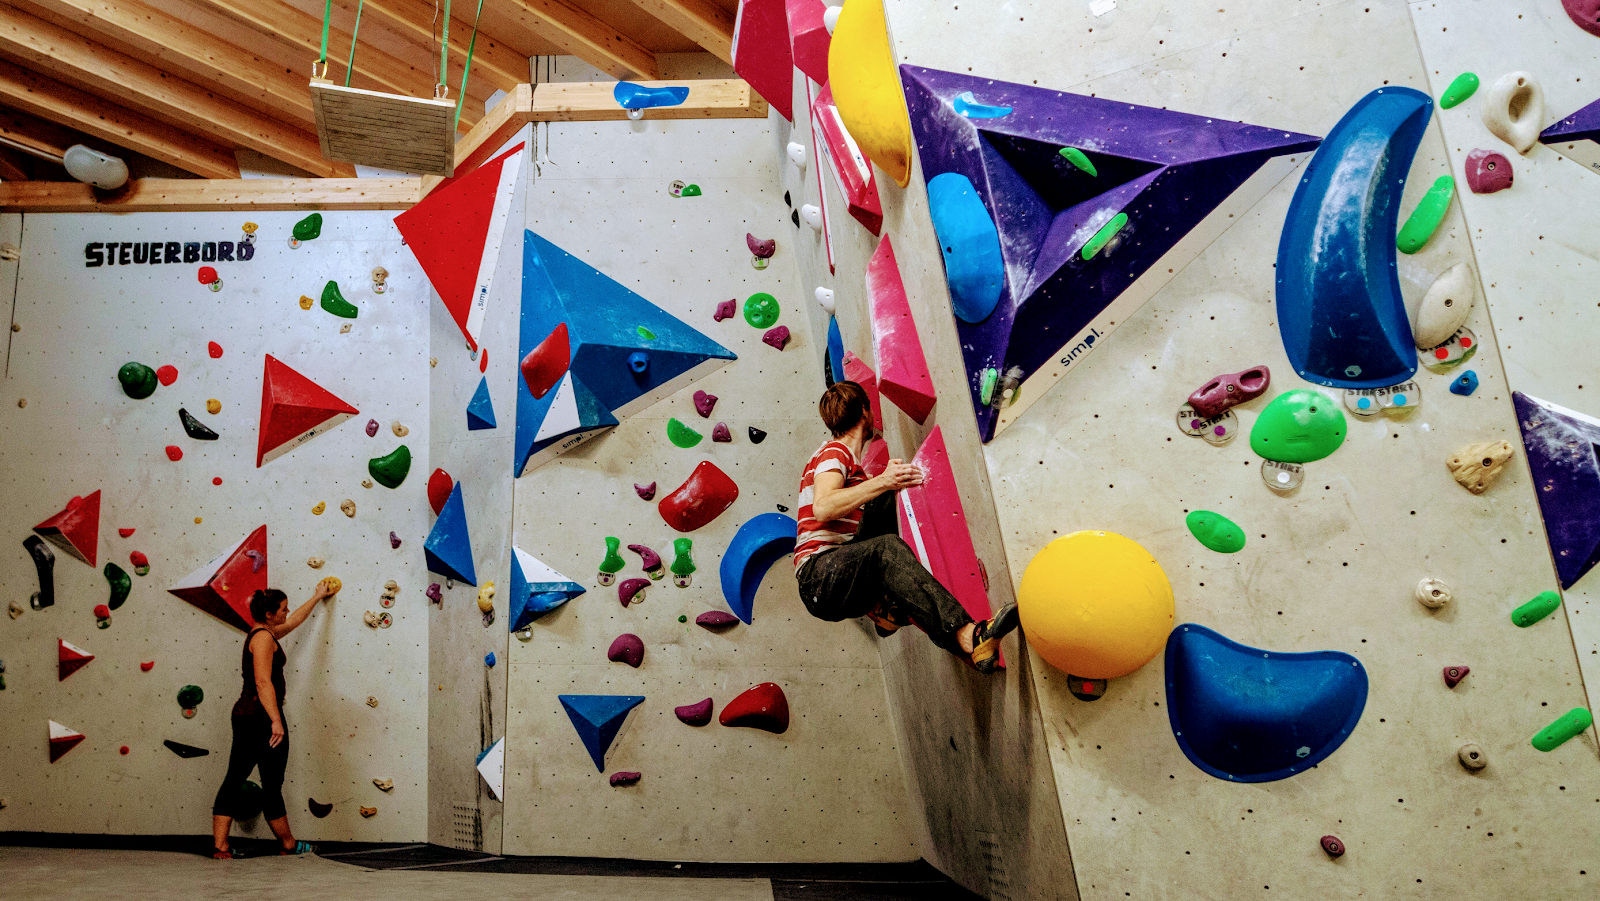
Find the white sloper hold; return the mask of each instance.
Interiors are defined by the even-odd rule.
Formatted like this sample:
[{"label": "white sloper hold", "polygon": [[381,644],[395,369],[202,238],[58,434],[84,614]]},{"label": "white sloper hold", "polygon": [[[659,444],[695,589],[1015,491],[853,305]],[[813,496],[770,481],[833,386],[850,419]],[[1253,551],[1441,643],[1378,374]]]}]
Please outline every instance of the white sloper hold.
[{"label": "white sloper hold", "polygon": [[1490,132],[1513,147],[1521,154],[1525,154],[1537,143],[1542,129],[1545,110],[1542,89],[1532,75],[1525,71],[1515,71],[1501,76],[1485,91],[1480,100],[1483,121]]},{"label": "white sloper hold", "polygon": [[1427,291],[1421,303],[1413,328],[1413,336],[1418,349],[1427,350],[1438,346],[1448,340],[1466,321],[1474,304],[1476,280],[1472,269],[1467,263],[1459,263],[1439,275]]},{"label": "white sloper hold", "polygon": [[814,295],[816,300],[825,312],[831,316],[835,313],[836,306],[835,301],[835,295],[833,290],[825,287],[819,287],[815,289]]},{"label": "white sloper hold", "polygon": [[803,171],[806,167],[806,147],[796,142],[789,142],[786,149],[787,157],[792,164]]},{"label": "white sloper hold", "polygon": [[1445,583],[1439,580],[1430,578],[1421,579],[1415,589],[1415,597],[1418,602],[1429,609],[1438,609],[1447,605],[1452,599],[1452,593],[1450,587]]},{"label": "white sloper hold", "polygon": [[804,204],[798,209],[802,219],[814,230],[820,230],[823,226],[823,217],[821,209],[817,205],[809,204]]}]

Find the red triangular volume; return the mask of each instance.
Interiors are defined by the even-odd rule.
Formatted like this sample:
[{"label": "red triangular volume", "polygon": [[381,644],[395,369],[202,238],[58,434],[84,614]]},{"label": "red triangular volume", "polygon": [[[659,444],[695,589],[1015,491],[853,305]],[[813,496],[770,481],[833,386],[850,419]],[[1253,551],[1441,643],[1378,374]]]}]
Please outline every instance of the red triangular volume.
[{"label": "red triangular volume", "polygon": [[477,349],[490,281],[496,268],[525,143],[520,143],[469,173],[442,184],[417,205],[396,217],[394,222],[443,303],[473,349]]},{"label": "red triangular volume", "polygon": [[58,639],[58,682],[65,679],[94,659],[94,655],[87,652],[62,639]]},{"label": "red triangular volume", "polygon": [[101,494],[100,489],[85,497],[73,497],[63,510],[34,527],[34,531],[72,556],[93,566],[97,564],[97,552]]},{"label": "red triangular volume", "polygon": [[269,354],[265,358],[259,427],[257,468],[284,454],[318,434],[330,429],[359,412],[353,407]]},{"label": "red triangular volume", "polygon": [[54,763],[74,747],[85,739],[85,735],[52,720],[49,723],[49,746],[50,762]]},{"label": "red triangular volume", "polygon": [[169,589],[170,593],[242,631],[248,631],[251,623],[249,600],[255,591],[268,587],[267,527],[263,524],[240,542],[203,567],[194,571],[177,585]]}]

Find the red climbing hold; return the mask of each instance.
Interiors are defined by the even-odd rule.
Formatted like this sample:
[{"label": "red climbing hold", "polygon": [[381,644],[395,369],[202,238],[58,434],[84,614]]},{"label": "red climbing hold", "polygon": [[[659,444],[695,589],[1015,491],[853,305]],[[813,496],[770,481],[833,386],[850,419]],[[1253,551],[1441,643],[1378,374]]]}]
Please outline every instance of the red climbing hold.
[{"label": "red climbing hold", "polygon": [[524,380],[535,399],[540,399],[559,382],[571,365],[571,350],[567,324],[563,321],[538,345],[523,358],[520,367]]},{"label": "red climbing hold", "polygon": [[719,720],[722,726],[738,726],[755,728],[782,735],[789,726],[790,715],[786,696],[779,685],[768,682],[754,686],[741,694],[723,708]]},{"label": "red climbing hold", "polygon": [[198,280],[201,285],[209,285],[217,281],[219,277],[215,268],[208,266],[201,266],[198,271]]},{"label": "red climbing hold", "polygon": [[62,639],[58,639],[58,681],[64,680],[94,659],[94,655],[87,652],[69,643]]},{"label": "red climbing hold", "polygon": [[180,446],[173,445],[169,445],[165,447],[165,452],[169,460],[176,462],[181,460],[183,456],[183,452]]},{"label": "red climbing hold", "polygon": [[119,528],[118,531],[119,536],[124,538],[131,537],[137,531],[133,528]]},{"label": "red climbing hold", "polygon": [[95,606],[92,611],[94,616],[98,619],[109,619],[111,611],[107,604],[101,604]]},{"label": "red climbing hold", "polygon": [[712,522],[732,505],[739,495],[739,488],[728,475],[709,461],[702,461],[680,487],[663,498],[658,507],[659,513],[669,526],[681,532],[691,532]]},{"label": "red climbing hold", "polygon": [[139,664],[141,671],[148,672],[152,670],[155,664],[155,661],[146,661]]},{"label": "red climbing hold", "polygon": [[454,488],[454,480],[448,473],[441,468],[436,468],[429,477],[427,487],[427,493],[430,506],[436,516],[444,509],[443,508]]},{"label": "red climbing hold", "polygon": [[124,756],[128,755],[130,752],[130,747],[125,745],[120,747],[119,753]]},{"label": "red climbing hold", "polygon": [[101,493],[97,490],[86,497],[73,497],[62,511],[35,526],[34,531],[72,556],[91,565],[96,565]]},{"label": "red climbing hold", "polygon": [[719,302],[714,314],[714,320],[719,322],[734,317],[736,313],[737,302],[733,299]]},{"label": "red climbing hold", "polygon": [[212,481],[214,485],[220,486],[223,482],[222,477],[214,477]]},{"label": "red climbing hold", "polygon": [[219,343],[212,341],[208,343],[208,352],[211,358],[220,358],[223,354],[223,349]]},{"label": "red climbing hold", "polygon": [[157,379],[163,386],[171,386],[177,379],[178,375],[178,371],[176,367],[171,365],[166,365],[159,367],[156,371]]}]

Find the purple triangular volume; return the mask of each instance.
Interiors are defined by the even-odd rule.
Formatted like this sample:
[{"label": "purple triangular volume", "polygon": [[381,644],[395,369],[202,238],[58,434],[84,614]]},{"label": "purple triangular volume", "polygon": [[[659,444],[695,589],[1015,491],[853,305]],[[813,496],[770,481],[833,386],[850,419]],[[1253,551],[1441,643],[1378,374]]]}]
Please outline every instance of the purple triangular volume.
[{"label": "purple triangular volume", "polygon": [[[901,74],[925,180],[950,171],[968,177],[998,228],[1007,277],[993,314],[977,324],[956,321],[982,439],[993,438],[1002,407],[982,402],[986,368],[1027,379],[1039,372],[1051,383],[1203,249],[1240,213],[1263,195],[1321,142],[1318,137],[907,65]],[[1085,262],[1079,252],[1117,213],[1127,213],[1129,221],[1106,247]],[[953,100],[968,90],[979,104],[1013,108],[1011,113],[991,118],[967,118],[954,111]],[[1065,146],[1082,150],[1097,171],[1093,177],[1059,155]],[[1042,389],[1019,393],[1029,403]]]},{"label": "purple triangular volume", "polygon": [[1541,142],[1592,171],[1600,172],[1600,98],[1571,115],[1560,120],[1541,133]]},{"label": "purple triangular volume", "polygon": [[1600,561],[1600,461],[1597,457],[1597,447],[1600,443],[1600,421],[1516,391],[1512,395],[1531,476],[1562,589],[1570,588]]}]

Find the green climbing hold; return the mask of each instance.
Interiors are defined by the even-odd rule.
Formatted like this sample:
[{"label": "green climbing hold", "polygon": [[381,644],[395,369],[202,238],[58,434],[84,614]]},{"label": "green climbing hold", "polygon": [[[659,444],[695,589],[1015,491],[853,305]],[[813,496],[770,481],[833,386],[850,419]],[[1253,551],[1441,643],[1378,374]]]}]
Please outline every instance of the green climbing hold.
[{"label": "green climbing hold", "polygon": [[770,294],[764,293],[757,293],[750,296],[744,304],[744,317],[750,326],[761,329],[767,329],[774,325],[779,319],[781,310],[776,298]]},{"label": "green climbing hold", "polygon": [[994,392],[999,380],[999,372],[997,368],[987,367],[981,372],[980,391],[982,404],[988,405],[993,402]]},{"label": "green climbing hold", "polygon": [[296,223],[292,231],[293,238],[297,241],[307,241],[312,240],[320,236],[323,221],[320,213],[315,212]]},{"label": "green climbing hold", "polygon": [[[677,618],[679,623],[686,623],[688,619],[686,615],[681,615]],[[0,687],[3,687],[3,683],[0,683]]]},{"label": "green climbing hold", "polygon": [[1465,72],[1455,78],[1447,88],[1440,99],[1439,106],[1444,109],[1449,109],[1463,102],[1472,96],[1480,85],[1480,79],[1475,73]]},{"label": "green climbing hold", "polygon": [[1534,747],[1543,752],[1548,752],[1588,729],[1593,724],[1593,716],[1587,708],[1578,707],[1572,709],[1536,734],[1531,742]]},{"label": "green climbing hold", "polygon": [[1294,390],[1286,393],[1273,400],[1260,414],[1251,431],[1250,441],[1252,450],[1266,459],[1278,462],[1305,463],[1325,458],[1338,449],[1344,440],[1347,428],[1344,415],[1336,401],[1318,392],[1309,390]]},{"label": "green climbing hold", "polygon": [[637,334],[644,340],[656,340],[656,335],[649,329],[644,326],[638,326],[636,329]]},{"label": "green climbing hold", "polygon": [[127,599],[131,591],[131,578],[127,572],[114,563],[108,562],[104,567],[103,572],[110,586],[110,595],[107,605],[110,610],[117,610]]},{"label": "green climbing hold", "polygon": [[1397,235],[1397,249],[1408,254],[1414,254],[1423,248],[1442,222],[1447,212],[1454,193],[1454,178],[1447,175],[1438,178],[1409,216]]},{"label": "green climbing hold", "polygon": [[177,699],[179,706],[185,709],[193,709],[199,706],[204,698],[203,690],[198,686],[190,684],[182,687],[177,694]]},{"label": "green climbing hold", "polygon": [[1127,223],[1129,218],[1126,213],[1119,213],[1098,230],[1083,247],[1080,252],[1082,259],[1086,261],[1091,259],[1100,252],[1109,241],[1116,236]]},{"label": "green climbing hold", "polygon": [[343,318],[352,319],[357,318],[359,310],[355,305],[349,302],[344,298],[336,281],[329,280],[322,291],[320,304],[323,310],[333,315]]},{"label": "green climbing hold", "polygon": [[1198,541],[1211,550],[1221,553],[1236,553],[1245,547],[1246,537],[1241,528],[1229,519],[1215,512],[1202,510],[1196,510],[1189,513],[1186,518],[1188,528]]},{"label": "green climbing hold", "polygon": [[673,574],[680,577],[692,574],[697,568],[691,557],[692,545],[692,539],[685,537],[681,537],[674,540],[674,548],[675,558],[670,567]]},{"label": "green climbing hold", "polygon": [[676,418],[671,418],[668,423],[667,430],[670,441],[675,445],[681,448],[692,448],[703,440],[703,435],[684,424]]},{"label": "green climbing hold", "polygon": [[1562,598],[1556,590],[1546,590],[1520,606],[1511,615],[1512,622],[1519,627],[1528,627],[1542,620],[1560,607]]},{"label": "green climbing hold", "polygon": [[153,394],[158,384],[156,373],[152,368],[137,362],[129,362],[120,368],[117,376],[124,392],[129,397],[135,399],[145,399]]},{"label": "green climbing hold", "polygon": [[685,186],[679,196],[684,197],[701,196],[703,192],[699,185],[691,183]]},{"label": "green climbing hold", "polygon": [[606,554],[598,569],[601,574],[614,574],[625,567],[626,562],[620,555],[620,539],[616,537],[605,537]]},{"label": "green climbing hold", "polygon": [[1097,177],[1098,173],[1094,165],[1082,151],[1076,148],[1064,147],[1059,151],[1059,155],[1084,172],[1093,177]]},{"label": "green climbing hold", "polygon": [[372,479],[390,489],[396,489],[405,479],[411,466],[412,458],[408,446],[402,444],[390,454],[370,459],[367,466]]}]

